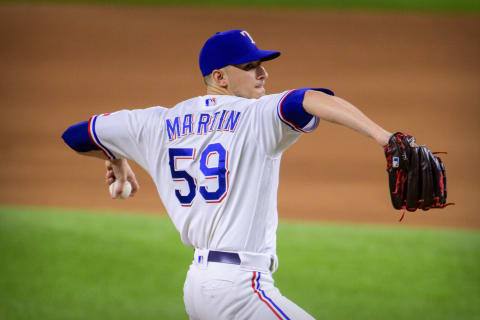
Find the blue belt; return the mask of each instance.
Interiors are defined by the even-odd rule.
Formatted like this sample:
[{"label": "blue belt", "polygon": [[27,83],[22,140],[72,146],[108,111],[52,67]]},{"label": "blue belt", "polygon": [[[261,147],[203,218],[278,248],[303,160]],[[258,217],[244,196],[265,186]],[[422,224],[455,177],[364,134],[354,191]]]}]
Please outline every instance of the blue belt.
[{"label": "blue belt", "polygon": [[240,257],[237,253],[224,252],[218,251],[209,251],[208,256],[208,261],[211,262],[215,262],[231,264],[240,265],[241,262]]}]

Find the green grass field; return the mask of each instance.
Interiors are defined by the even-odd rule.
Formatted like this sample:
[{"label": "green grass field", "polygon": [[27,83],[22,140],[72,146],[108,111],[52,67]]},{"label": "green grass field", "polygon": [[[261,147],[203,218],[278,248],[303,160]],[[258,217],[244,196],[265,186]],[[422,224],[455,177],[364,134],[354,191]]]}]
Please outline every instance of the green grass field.
[{"label": "green grass field", "polygon": [[[168,219],[134,215],[122,215],[22,208],[0,207],[0,319],[186,319],[182,297],[182,290],[185,274],[192,257],[192,249],[182,245],[179,236]],[[284,222],[279,226],[278,239],[280,267],[275,276],[277,285],[283,293],[320,319],[480,319],[480,233],[469,231],[414,229],[374,226],[349,226]]]},{"label": "green grass field", "polygon": [[408,11],[451,12],[476,12],[480,11],[480,1],[476,0],[360,0],[274,0],[0,0],[0,2],[17,2],[40,3],[94,3],[114,5],[125,4],[171,5],[190,6],[238,7],[268,7],[291,8],[316,8],[355,9]]}]

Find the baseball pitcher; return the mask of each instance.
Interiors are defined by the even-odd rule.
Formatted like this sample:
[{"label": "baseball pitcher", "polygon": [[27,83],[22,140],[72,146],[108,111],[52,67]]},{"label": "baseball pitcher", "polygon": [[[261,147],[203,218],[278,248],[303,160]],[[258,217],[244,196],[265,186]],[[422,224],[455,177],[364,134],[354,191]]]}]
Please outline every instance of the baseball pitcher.
[{"label": "baseball pitcher", "polygon": [[[263,62],[279,57],[281,52],[260,50],[247,31],[231,30],[215,34],[207,40],[200,52],[199,65],[206,87],[206,95],[180,102],[172,108],[158,107],[96,115],[67,129],[62,137],[70,147],[81,154],[107,159],[107,183],[116,183],[113,198],[121,194],[125,184],[130,183],[132,197],[140,187],[126,159],[134,160],[152,176],[160,197],[184,244],[194,248],[193,261],[189,269],[184,286],[184,303],[190,319],[314,319],[308,313],[282,295],[275,286],[272,276],[279,264],[276,253],[277,195],[281,154],[304,133],[312,132],[324,120],[343,125],[371,138],[385,149],[392,190],[392,202],[395,196],[396,208],[411,210],[446,206],[446,182],[443,164],[427,150],[418,153],[412,137],[399,133],[393,135],[372,121],[351,104],[335,96],[332,90],[321,88],[304,88],[266,95],[264,86],[268,76]],[[422,176],[421,169],[429,160],[431,174],[422,181],[433,176],[430,189],[424,191],[428,199],[419,190],[415,191],[415,200],[409,199],[410,181],[411,154],[420,154],[417,158],[416,176]]]}]

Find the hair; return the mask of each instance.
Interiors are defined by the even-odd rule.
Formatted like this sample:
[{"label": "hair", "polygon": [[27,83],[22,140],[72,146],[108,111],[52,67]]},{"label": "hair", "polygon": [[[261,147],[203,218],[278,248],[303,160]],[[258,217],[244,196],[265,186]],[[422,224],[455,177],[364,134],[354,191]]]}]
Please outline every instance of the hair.
[{"label": "hair", "polygon": [[203,77],[204,82],[206,86],[208,86],[212,84],[212,73],[209,74]]}]

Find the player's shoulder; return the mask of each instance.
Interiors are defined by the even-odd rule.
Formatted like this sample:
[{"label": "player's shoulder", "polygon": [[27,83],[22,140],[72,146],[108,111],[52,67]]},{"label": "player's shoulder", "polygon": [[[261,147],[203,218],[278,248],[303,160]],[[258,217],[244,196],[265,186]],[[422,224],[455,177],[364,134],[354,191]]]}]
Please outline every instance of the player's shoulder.
[{"label": "player's shoulder", "polygon": [[142,110],[147,114],[154,115],[158,115],[167,112],[168,108],[161,106],[152,106],[144,109],[140,109]]},{"label": "player's shoulder", "polygon": [[194,97],[180,102],[171,108],[163,108],[162,112],[164,112],[166,116],[174,116],[183,114],[196,113],[215,112],[221,109],[233,109],[246,111],[261,105],[271,104],[276,105],[279,101],[289,90],[283,92],[265,95],[257,99],[251,99],[230,95],[206,95]]},{"label": "player's shoulder", "polygon": [[237,106],[241,108],[254,108],[259,105],[272,104],[276,104],[285,94],[289,92],[289,89],[287,91],[265,95],[259,98],[252,98],[252,99],[234,96],[221,96],[219,102],[220,104],[224,102]]},{"label": "player's shoulder", "polygon": [[279,93],[268,94],[261,97],[257,99],[245,99],[244,104],[244,109],[250,110],[254,113],[268,110],[275,109],[280,102],[291,90],[287,90]]},{"label": "player's shoulder", "polygon": [[192,108],[196,108],[200,103],[202,97],[200,96],[196,96],[198,97],[193,97],[189,99],[185,100],[182,101],[178,103],[168,110],[171,112],[181,112],[185,109]]},{"label": "player's shoulder", "polygon": [[204,95],[191,98],[180,102],[170,109],[169,110],[169,114],[201,113],[207,112],[213,112],[220,108],[229,108],[233,107],[240,108],[244,105],[248,104],[250,100],[255,100],[253,99],[247,99],[240,97],[228,95]]},{"label": "player's shoulder", "polygon": [[161,117],[168,111],[168,108],[160,106],[151,106],[153,107],[141,108],[137,109],[129,110],[133,116],[139,119],[142,119],[149,120]]},{"label": "player's shoulder", "polygon": [[258,99],[261,103],[277,102],[283,97],[285,96],[290,92],[294,90],[284,90],[286,91],[282,91],[282,92],[265,95]]}]

